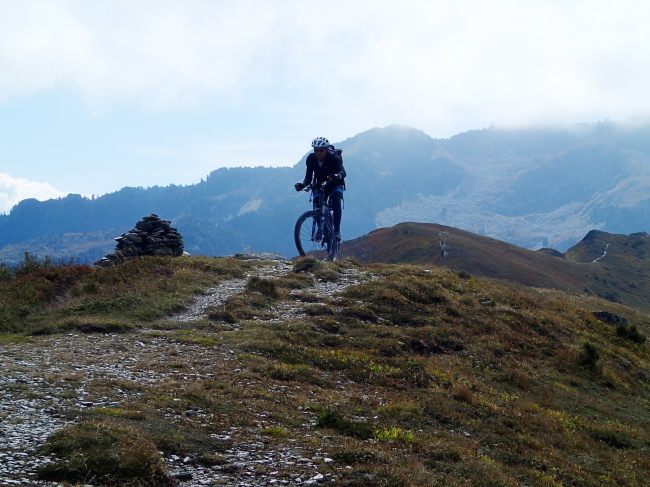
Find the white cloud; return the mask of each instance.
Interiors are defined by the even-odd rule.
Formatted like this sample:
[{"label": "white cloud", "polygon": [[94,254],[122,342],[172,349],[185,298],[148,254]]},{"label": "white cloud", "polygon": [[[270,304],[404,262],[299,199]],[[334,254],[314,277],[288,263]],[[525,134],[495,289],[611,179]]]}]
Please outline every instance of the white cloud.
[{"label": "white cloud", "polygon": [[248,85],[250,67],[269,45],[265,41],[277,27],[281,12],[268,2],[222,2],[195,0],[180,2],[141,0],[137,2],[115,0],[109,3],[56,0],[17,2],[3,0],[0,4],[0,65],[2,73],[12,73],[0,79],[0,90],[5,96],[53,88],[70,87],[81,92],[90,104],[100,108],[107,103],[135,98],[144,105],[167,106],[192,101],[198,95],[236,96],[241,84]]},{"label": "white cloud", "polygon": [[[650,31],[644,23],[650,14],[650,2],[638,0],[615,2],[608,0],[456,0],[377,0],[371,3],[358,0],[239,0],[112,0],[108,2],[81,0],[0,0],[0,103],[36,98],[39,93],[73,93],[85,101],[94,121],[109,113],[111,126],[97,123],[92,145],[73,153],[61,147],[78,147],[76,119],[43,144],[44,156],[30,152],[29,165],[56,167],[62,178],[82,174],[92,183],[114,191],[121,185],[145,185],[157,174],[163,181],[179,159],[200,177],[225,164],[294,164],[316,134],[337,142],[374,127],[395,124],[411,125],[437,138],[498,123],[506,125],[543,121],[590,122],[605,118],[620,119],[650,113],[650,97],[646,95],[650,72]],[[156,133],[155,123],[131,115],[144,113],[176,122],[174,131]],[[32,150],[33,144],[20,146],[22,132],[14,150],[21,155]],[[41,167],[19,175],[34,179],[45,171]],[[65,180],[50,172],[45,179],[61,186]],[[124,126],[135,135],[130,138],[119,131]],[[147,148],[134,155],[133,147]],[[7,118],[9,130],[16,126]],[[59,166],[51,164],[57,154]]]},{"label": "white cloud", "polygon": [[129,151],[134,154],[158,160],[165,160],[176,161],[179,172],[186,172],[185,161],[191,161],[193,169],[202,168],[202,174],[206,175],[216,167],[267,166],[268,167],[289,166],[296,163],[302,154],[296,154],[295,160],[287,160],[278,155],[287,151],[287,147],[280,142],[274,145],[270,154],[268,146],[259,142],[251,141],[238,143],[233,141],[216,139],[210,142],[193,145],[181,146],[177,145],[172,148],[165,147],[161,145],[153,147],[142,146],[138,147],[130,147]]},{"label": "white cloud", "polygon": [[516,118],[552,112],[605,113],[616,116],[631,109],[650,109],[650,102],[645,94],[650,67],[646,62],[650,48],[650,31],[642,22],[650,12],[648,2],[558,1],[467,0],[458,2],[413,0],[365,2],[239,1],[188,0],[183,2],[154,0],[95,2],[80,0],[34,0],[27,2],[0,0],[0,98],[63,86],[80,91],[93,108],[104,108],[119,100],[155,108],[201,107],[207,98],[229,103],[294,104],[298,109],[317,103],[330,106],[332,111],[373,126],[397,122],[457,124],[456,119],[473,118],[472,124],[504,116]]},{"label": "white cloud", "polygon": [[14,205],[25,199],[34,198],[42,201],[49,199],[66,196],[66,194],[54,188],[48,183],[36,182],[21,178],[14,178],[7,174],[0,173],[0,213],[8,213]]}]

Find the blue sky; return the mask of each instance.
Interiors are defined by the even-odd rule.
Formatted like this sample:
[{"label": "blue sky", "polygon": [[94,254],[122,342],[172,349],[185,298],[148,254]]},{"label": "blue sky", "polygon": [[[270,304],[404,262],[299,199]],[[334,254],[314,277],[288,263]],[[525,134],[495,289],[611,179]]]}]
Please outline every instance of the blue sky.
[{"label": "blue sky", "polygon": [[650,104],[647,88],[650,81],[650,2],[631,0],[456,0],[346,1],[232,0],[0,0],[0,212],[8,212],[18,201],[31,197],[42,199],[73,193],[101,195],[127,187],[195,183],[218,167],[293,165],[306,153],[312,138],[323,135],[337,142],[374,127],[398,124],[413,126],[436,138],[497,124],[505,126],[649,118]]}]

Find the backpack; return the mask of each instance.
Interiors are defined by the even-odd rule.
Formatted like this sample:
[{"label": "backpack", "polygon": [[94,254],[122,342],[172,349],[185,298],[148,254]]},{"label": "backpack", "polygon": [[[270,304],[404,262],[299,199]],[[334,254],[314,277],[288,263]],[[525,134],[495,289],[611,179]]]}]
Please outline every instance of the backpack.
[{"label": "backpack", "polygon": [[[340,158],[342,163],[343,163],[342,154],[342,149],[337,149],[332,145],[330,145],[329,150],[333,152],[334,154]],[[343,180],[343,187],[345,190],[345,180]]]},{"label": "backpack", "polygon": [[342,161],[342,149],[337,149],[332,145],[330,145],[328,150],[332,151],[335,155],[339,156],[341,159]]}]

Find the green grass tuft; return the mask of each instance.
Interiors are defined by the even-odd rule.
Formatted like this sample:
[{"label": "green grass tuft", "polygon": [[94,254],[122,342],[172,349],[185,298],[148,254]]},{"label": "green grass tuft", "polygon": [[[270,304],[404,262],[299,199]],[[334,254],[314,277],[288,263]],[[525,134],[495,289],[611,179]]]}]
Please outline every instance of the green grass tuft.
[{"label": "green grass tuft", "polygon": [[362,421],[353,421],[345,419],[341,413],[335,410],[329,409],[319,415],[318,420],[317,427],[324,428],[329,428],[337,431],[342,434],[355,437],[366,440],[373,438],[377,435],[377,427],[370,422]]},{"label": "green grass tuft", "polygon": [[633,342],[633,343],[642,344],[646,342],[646,336],[638,330],[636,325],[625,326],[621,325],[617,327],[616,332],[618,336],[625,338]]}]

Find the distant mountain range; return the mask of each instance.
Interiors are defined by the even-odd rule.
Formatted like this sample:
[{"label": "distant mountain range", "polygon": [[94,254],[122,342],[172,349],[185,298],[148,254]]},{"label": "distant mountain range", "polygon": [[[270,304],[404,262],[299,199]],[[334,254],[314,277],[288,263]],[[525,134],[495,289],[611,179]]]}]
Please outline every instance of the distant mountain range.
[{"label": "distant mountain range", "polygon": [[450,227],[435,224],[403,223],[390,228],[380,229],[362,237],[346,242],[342,247],[342,256],[355,258],[363,263],[391,263],[433,265],[467,273],[474,276],[495,278],[531,287],[560,290],[569,293],[589,296],[650,312],[650,295],[646,292],[650,285],[650,237],[646,232],[629,235],[617,235],[595,230],[590,232],[577,244],[564,253],[551,249],[530,250],[497,240]]},{"label": "distant mountain range", "polygon": [[[345,240],[357,238],[379,228],[407,221],[444,224],[530,249],[551,247],[563,253],[594,229],[615,234],[628,234],[646,231],[650,225],[650,124],[631,126],[602,122],[563,128],[532,128],[513,130],[491,128],[462,133],[448,139],[434,139],[416,129],[399,126],[372,129],[336,144],[342,150],[348,176],[342,232]],[[77,257],[82,262],[91,262],[113,250],[117,236],[128,231],[141,218],[152,213],[172,222],[184,237],[187,252],[194,254],[226,255],[247,250],[277,252],[289,257],[296,255],[292,239],[293,225],[299,214],[311,207],[306,194],[293,191],[292,184],[304,177],[304,156],[294,167],[218,169],[194,185],[142,188],[128,188],[93,199],[73,195],[43,202],[32,199],[22,201],[7,215],[0,215],[0,261],[10,263],[22,258],[24,251],[59,258]]]}]

